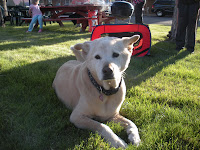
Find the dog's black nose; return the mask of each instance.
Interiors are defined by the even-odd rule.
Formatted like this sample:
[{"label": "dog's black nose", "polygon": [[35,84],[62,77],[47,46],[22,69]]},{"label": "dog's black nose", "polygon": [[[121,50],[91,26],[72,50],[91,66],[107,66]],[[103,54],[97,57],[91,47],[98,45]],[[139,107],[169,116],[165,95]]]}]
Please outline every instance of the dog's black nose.
[{"label": "dog's black nose", "polygon": [[114,77],[113,71],[112,68],[106,65],[103,69],[102,71],[103,71],[104,78],[102,79],[107,80],[115,78]]}]

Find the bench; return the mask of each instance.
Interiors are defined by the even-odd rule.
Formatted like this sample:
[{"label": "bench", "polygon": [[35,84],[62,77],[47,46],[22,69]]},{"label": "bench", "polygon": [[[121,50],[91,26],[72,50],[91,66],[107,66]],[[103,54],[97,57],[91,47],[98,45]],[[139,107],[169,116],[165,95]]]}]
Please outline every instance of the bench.
[{"label": "bench", "polygon": [[[62,22],[62,21],[75,20],[80,20],[80,22],[85,20],[92,19],[98,19],[96,18],[91,18],[87,17],[81,18],[71,18],[65,17],[61,17],[59,18],[55,18],[57,19],[51,18],[43,18],[43,22],[44,22],[46,26],[46,22],[52,22],[50,21],[54,22],[58,22],[60,26],[64,26]],[[24,21],[26,22],[24,23],[30,23],[32,19],[33,18],[21,18],[21,20],[22,20],[20,24],[21,26]]]}]

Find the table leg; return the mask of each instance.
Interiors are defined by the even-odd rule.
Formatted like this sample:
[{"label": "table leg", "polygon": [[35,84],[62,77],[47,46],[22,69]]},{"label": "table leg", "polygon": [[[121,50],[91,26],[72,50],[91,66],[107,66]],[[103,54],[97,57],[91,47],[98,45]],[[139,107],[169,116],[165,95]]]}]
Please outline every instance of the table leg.
[{"label": "table leg", "polygon": [[56,21],[59,23],[60,27],[64,27],[64,23],[63,25],[62,21]]},{"label": "table leg", "polygon": [[25,21],[26,20],[22,20],[19,24],[20,27]]},{"label": "table leg", "polygon": [[102,19],[102,12],[100,11],[99,10],[98,14],[97,18],[98,17],[97,21],[98,19],[98,25],[101,25]]}]

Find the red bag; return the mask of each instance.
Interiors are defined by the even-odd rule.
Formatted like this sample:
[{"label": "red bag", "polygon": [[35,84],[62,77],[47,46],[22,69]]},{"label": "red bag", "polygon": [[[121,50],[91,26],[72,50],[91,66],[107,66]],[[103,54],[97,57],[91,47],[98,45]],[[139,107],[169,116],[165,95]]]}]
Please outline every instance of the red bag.
[{"label": "red bag", "polygon": [[102,34],[107,33],[127,33],[131,32],[134,34],[139,34],[140,36],[139,42],[138,45],[134,46],[132,55],[134,55],[138,57],[142,57],[150,54],[151,42],[151,34],[149,29],[147,25],[133,24],[125,24],[121,25],[117,24],[110,24],[108,25],[100,25],[95,27],[92,33],[91,38],[92,41],[96,39],[101,37]]}]

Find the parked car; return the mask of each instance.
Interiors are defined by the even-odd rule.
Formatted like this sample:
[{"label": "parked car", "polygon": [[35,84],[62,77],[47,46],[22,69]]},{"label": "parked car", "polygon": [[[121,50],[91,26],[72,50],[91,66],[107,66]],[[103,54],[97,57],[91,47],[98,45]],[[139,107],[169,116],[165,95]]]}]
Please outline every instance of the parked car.
[{"label": "parked car", "polygon": [[159,17],[166,16],[164,15],[169,15],[173,14],[174,9],[175,5],[175,0],[157,0],[153,3],[151,11],[157,15]]}]

